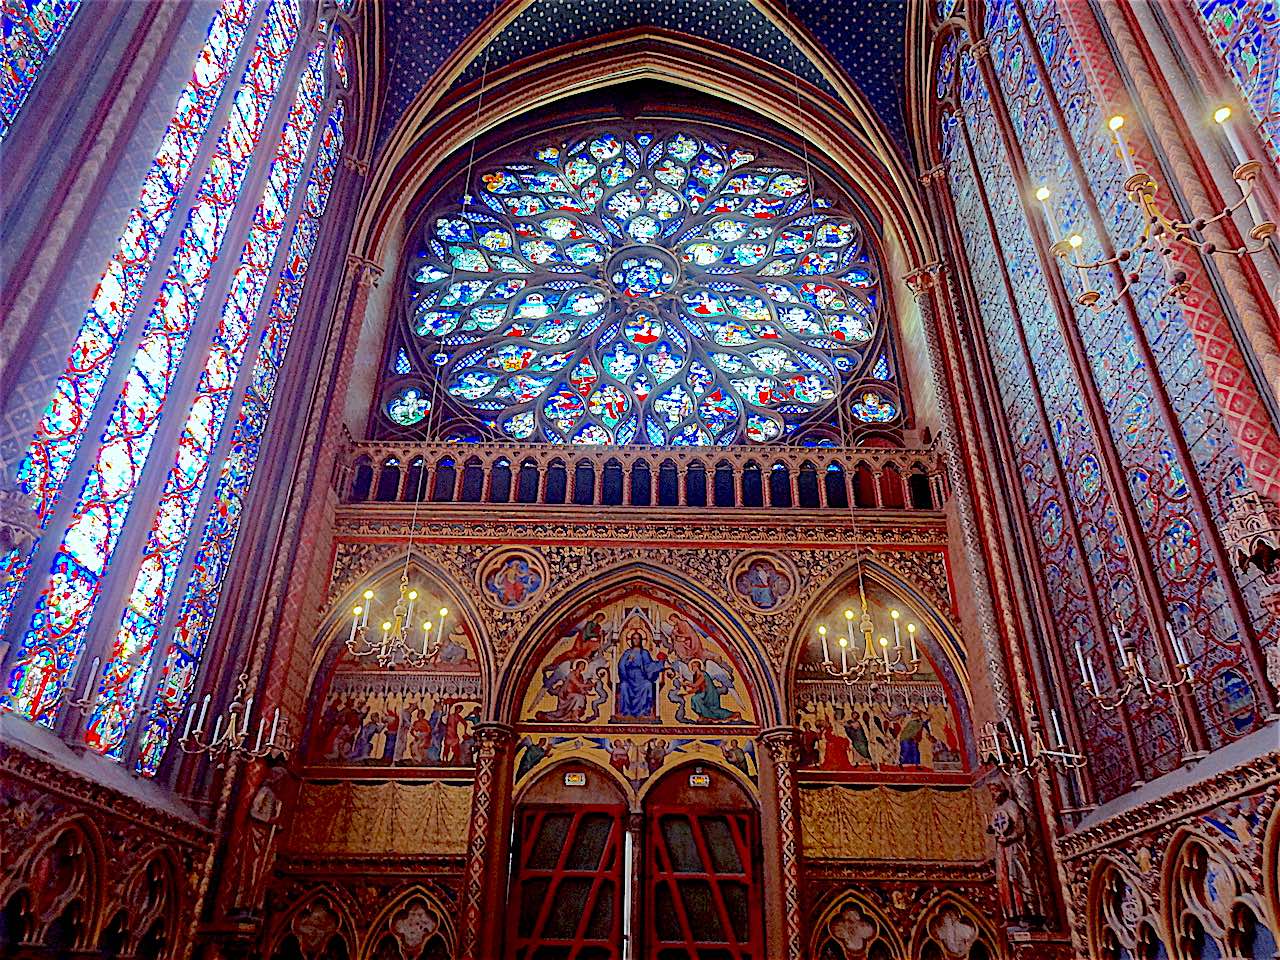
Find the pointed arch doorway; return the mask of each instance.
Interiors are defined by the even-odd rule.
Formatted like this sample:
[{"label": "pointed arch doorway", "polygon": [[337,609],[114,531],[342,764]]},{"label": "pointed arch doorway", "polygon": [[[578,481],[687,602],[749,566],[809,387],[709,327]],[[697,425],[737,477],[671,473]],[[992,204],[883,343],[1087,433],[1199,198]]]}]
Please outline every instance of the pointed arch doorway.
[{"label": "pointed arch doorway", "polygon": [[759,815],[754,799],[732,774],[713,764],[693,762],[674,767],[653,783],[635,812],[615,778],[592,763],[573,760],[551,768],[524,792],[516,809],[507,944],[508,960],[764,960]]}]

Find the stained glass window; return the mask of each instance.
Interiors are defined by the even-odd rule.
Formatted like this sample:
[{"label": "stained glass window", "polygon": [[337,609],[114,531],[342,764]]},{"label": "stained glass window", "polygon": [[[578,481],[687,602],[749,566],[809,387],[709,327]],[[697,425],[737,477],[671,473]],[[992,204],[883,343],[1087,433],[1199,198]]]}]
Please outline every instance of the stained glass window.
[{"label": "stained glass window", "polygon": [[9,680],[10,701],[16,711],[41,722],[51,724],[65,678],[77,657],[102,586],[102,577],[113,554],[154,438],[163,406],[185,351],[187,338],[206,289],[235,206],[299,28],[296,0],[272,0],[206,175],[202,180],[103,438],[21,644],[20,659]]},{"label": "stained glass window", "polygon": [[[211,21],[206,42],[198,53],[192,77],[179,94],[175,108],[145,178],[137,205],[130,213],[118,246],[98,284],[51,401],[18,473],[22,488],[32,495],[35,512],[42,529],[52,513],[76,452],[102,392],[117,348],[141,296],[141,292],[175,208],[175,201],[189,177],[200,146],[244,40],[257,0],[224,0]],[[14,600],[25,579],[32,555],[14,550],[0,558],[0,636],[6,631]]]},{"label": "stained glass window", "polygon": [[346,40],[341,27],[335,26],[333,31],[332,54],[334,66],[341,84],[345,87],[350,83],[349,77],[348,56]]},{"label": "stained glass window", "polygon": [[168,474],[134,586],[126,602],[86,735],[88,745],[118,758],[152,657],[154,641],[174,586],[178,566],[210,468],[213,451],[232,400],[231,393],[266,289],[274,256],[283,236],[294,191],[301,177],[313,129],[317,127],[325,97],[326,50],[323,44],[312,52],[277,146],[266,184],[220,315],[220,320],[179,439],[177,457]]},{"label": "stained glass window", "polygon": [[10,0],[0,6],[0,142],[5,138],[27,96],[81,4],[81,0]]},{"label": "stained glass window", "polygon": [[437,403],[502,437],[556,443],[698,445],[780,441],[823,414],[882,424],[898,418],[896,393],[887,375],[873,392],[865,388],[886,348],[876,265],[859,222],[813,189],[809,176],[699,133],[681,130],[664,133],[611,131],[531,151],[531,157],[481,172],[473,194],[427,218],[421,253],[409,271],[409,351],[420,374],[384,397],[384,414],[401,427],[425,420],[432,393],[423,384],[438,376]]},{"label": "stained glass window", "polygon": [[1274,159],[1280,160],[1280,3],[1275,0],[1198,0],[1196,7],[1209,36],[1254,116],[1261,138],[1269,145]]},{"label": "stained glass window", "polygon": [[230,451],[221,468],[214,493],[214,504],[202,533],[174,627],[166,649],[156,692],[142,735],[138,771],[149,776],[156,773],[175,723],[194,685],[200,658],[211,629],[219,595],[243,514],[243,505],[257,462],[262,437],[293,328],[294,321],[342,149],[343,141],[343,112],[339,102],[325,125],[298,219],[267,316],[250,382],[233,430]]}]

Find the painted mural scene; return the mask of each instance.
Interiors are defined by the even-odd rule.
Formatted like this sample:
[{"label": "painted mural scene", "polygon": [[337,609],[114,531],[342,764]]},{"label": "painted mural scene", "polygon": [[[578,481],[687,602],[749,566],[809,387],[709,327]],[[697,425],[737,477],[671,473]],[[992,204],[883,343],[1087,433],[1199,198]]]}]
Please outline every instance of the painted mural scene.
[{"label": "painted mural scene", "polygon": [[196,960],[1280,960],[1280,9],[1274,0],[168,0],[162,3],[0,2],[0,808],[0,959]]}]

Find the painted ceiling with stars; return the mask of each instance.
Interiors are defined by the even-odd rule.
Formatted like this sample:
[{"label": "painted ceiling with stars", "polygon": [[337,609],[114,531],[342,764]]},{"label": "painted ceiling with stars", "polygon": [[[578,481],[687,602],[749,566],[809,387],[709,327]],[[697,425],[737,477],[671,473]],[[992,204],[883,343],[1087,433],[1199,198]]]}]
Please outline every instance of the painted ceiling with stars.
[{"label": "painted ceiling with stars", "polygon": [[[772,22],[749,0],[534,0],[461,75],[460,84],[479,77],[485,66],[491,71],[562,45],[621,30],[647,26],[698,36],[775,64],[784,75],[796,74],[833,97],[835,90]],[[906,149],[903,114],[906,0],[787,0],[786,10],[822,44],[869,101],[901,148]],[[384,140],[428,80],[491,12],[497,0],[389,0],[385,4],[389,65],[387,98],[378,137]]]}]

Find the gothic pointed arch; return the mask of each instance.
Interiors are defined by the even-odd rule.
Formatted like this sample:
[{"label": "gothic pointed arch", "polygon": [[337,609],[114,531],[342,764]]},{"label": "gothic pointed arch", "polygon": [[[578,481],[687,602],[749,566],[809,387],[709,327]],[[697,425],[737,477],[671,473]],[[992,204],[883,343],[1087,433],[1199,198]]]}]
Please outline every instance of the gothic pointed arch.
[{"label": "gothic pointed arch", "polygon": [[927,960],[996,960],[1004,954],[1001,937],[991,922],[990,911],[951,890],[945,890],[926,904],[910,934],[909,957]]},{"label": "gothic pointed arch", "polygon": [[456,944],[456,911],[437,891],[425,884],[416,883],[397,892],[393,899],[374,917],[367,930],[358,960],[447,960],[453,956]]},{"label": "gothic pointed arch", "polygon": [[900,934],[884,909],[869,896],[854,889],[846,889],[833,894],[826,904],[816,907],[811,924],[809,955],[817,960],[847,960],[853,956],[869,960],[907,960],[908,954]]},{"label": "gothic pointed arch", "polygon": [[755,743],[765,717],[774,715],[776,693],[760,678],[768,676],[751,641],[704,588],[634,562],[606,572],[587,588],[555,604],[532,624],[505,672],[499,716],[510,716],[517,735],[514,777],[517,788],[560,758],[577,757],[607,768],[625,784],[634,805],[653,779],[678,764],[699,759],[730,767],[743,783],[758,784],[761,760]]}]

